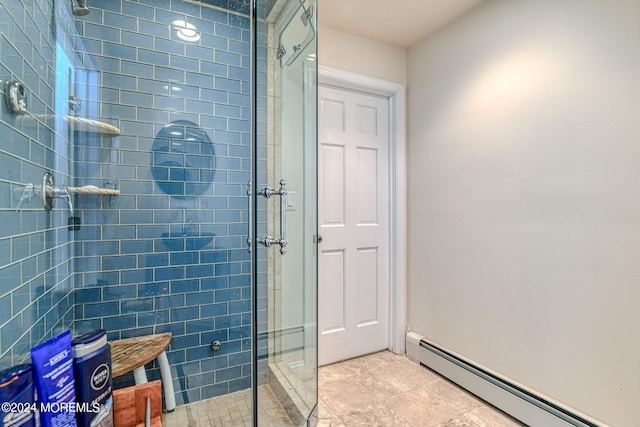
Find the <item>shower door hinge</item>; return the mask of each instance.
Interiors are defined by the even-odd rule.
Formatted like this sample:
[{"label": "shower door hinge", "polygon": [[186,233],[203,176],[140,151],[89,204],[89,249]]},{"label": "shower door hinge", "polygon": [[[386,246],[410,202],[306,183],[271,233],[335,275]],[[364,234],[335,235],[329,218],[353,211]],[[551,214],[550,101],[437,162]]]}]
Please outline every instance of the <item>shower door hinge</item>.
[{"label": "shower door hinge", "polygon": [[282,58],[286,53],[287,52],[283,45],[280,45],[277,50],[276,57],[278,60]]},{"label": "shower door hinge", "polygon": [[304,26],[308,26],[307,25],[313,16],[314,11],[313,6],[309,6],[306,10],[305,8],[304,11],[300,18],[302,21]]}]

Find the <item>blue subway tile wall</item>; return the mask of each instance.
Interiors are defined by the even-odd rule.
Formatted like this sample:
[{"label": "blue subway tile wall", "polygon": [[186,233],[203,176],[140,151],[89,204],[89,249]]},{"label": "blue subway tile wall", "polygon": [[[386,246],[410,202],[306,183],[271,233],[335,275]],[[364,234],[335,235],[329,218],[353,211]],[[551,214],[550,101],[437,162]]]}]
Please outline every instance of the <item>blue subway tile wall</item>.
[{"label": "blue subway tile wall", "polygon": [[[251,387],[251,306],[250,253],[246,250],[248,207],[246,192],[251,175],[250,68],[250,30],[247,1],[227,0],[220,3],[232,11],[221,10],[217,1],[208,1],[196,4],[179,0],[163,1],[108,0],[89,3],[91,14],[76,19],[74,89],[81,106],[77,116],[114,125],[121,133],[117,137],[75,133],[74,186],[92,185],[120,190],[119,196],[77,195],[74,200],[80,227],[75,234],[75,333],[81,333],[97,327],[106,328],[110,340],[170,331],[174,336],[168,352],[178,403],[185,403]],[[182,32],[178,20],[194,25],[199,39],[182,39],[193,34]],[[118,387],[132,383],[131,376],[115,380]],[[149,378],[159,378],[157,366],[149,365]],[[222,348],[214,352],[211,347],[212,340],[222,340]]]},{"label": "blue subway tile wall", "polygon": [[54,10],[52,1],[3,0],[0,4],[0,93],[4,99],[5,83],[12,79],[24,84],[28,113],[19,116],[11,113],[4,102],[0,103],[0,358],[0,369],[29,361],[29,349],[37,343],[71,327],[73,320],[73,265],[74,247],[71,233],[67,227],[69,209],[64,200],[57,199],[55,208],[50,211],[43,209],[39,193],[44,173],[52,170],[57,186],[72,185],[73,152],[68,125],[63,118],[69,113],[68,95],[68,79],[60,80],[55,76],[66,70],[66,61],[56,59],[58,53],[64,55],[71,50],[67,40],[59,37],[61,24],[53,21]]}]

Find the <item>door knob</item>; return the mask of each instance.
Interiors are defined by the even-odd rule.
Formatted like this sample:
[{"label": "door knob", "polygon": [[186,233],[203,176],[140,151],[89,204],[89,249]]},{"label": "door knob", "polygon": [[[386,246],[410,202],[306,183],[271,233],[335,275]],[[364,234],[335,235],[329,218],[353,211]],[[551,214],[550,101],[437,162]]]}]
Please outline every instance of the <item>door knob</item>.
[{"label": "door knob", "polygon": [[323,240],[323,237],[321,235],[317,235],[316,238],[316,243],[320,244]]}]

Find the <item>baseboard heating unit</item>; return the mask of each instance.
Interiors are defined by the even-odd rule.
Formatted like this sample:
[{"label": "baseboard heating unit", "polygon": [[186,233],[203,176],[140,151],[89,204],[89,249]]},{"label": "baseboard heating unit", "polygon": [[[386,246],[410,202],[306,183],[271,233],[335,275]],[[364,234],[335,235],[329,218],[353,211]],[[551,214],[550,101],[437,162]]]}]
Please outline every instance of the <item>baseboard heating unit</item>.
[{"label": "baseboard heating unit", "polygon": [[574,411],[535,393],[467,360],[433,343],[414,333],[408,333],[406,342],[407,356],[413,361],[424,365],[446,377],[452,381],[531,427],[565,427],[569,426],[586,427],[606,427],[606,425]]}]

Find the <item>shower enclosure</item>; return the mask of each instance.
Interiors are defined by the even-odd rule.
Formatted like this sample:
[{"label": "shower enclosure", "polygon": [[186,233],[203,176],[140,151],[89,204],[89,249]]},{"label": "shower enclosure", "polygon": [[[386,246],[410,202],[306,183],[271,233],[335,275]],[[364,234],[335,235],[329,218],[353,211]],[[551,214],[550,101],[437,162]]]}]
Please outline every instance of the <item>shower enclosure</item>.
[{"label": "shower enclosure", "polygon": [[[167,351],[178,408],[165,415],[165,425],[313,425],[317,400],[316,273],[316,0],[1,0],[0,5],[0,187],[0,370],[29,360],[29,348],[69,328],[74,336],[96,329],[106,329],[109,341],[169,332],[173,335]],[[134,384],[131,373],[113,379],[116,389]],[[145,366],[149,379],[160,379],[159,367],[153,362]]]}]

